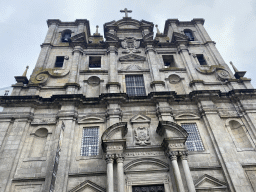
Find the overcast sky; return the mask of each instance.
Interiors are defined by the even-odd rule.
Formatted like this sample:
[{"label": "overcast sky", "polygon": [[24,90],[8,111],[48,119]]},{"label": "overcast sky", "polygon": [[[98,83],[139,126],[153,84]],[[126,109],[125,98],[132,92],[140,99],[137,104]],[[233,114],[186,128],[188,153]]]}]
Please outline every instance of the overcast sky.
[{"label": "overcast sky", "polygon": [[163,32],[165,20],[173,18],[177,18],[181,21],[189,21],[195,18],[205,18],[205,27],[213,41],[215,41],[218,49],[227,64],[231,60],[239,70],[247,70],[245,77],[252,78],[252,83],[256,88],[256,70],[255,66],[256,58],[256,0],[181,0],[177,1],[169,0],[131,0],[127,1],[121,0],[89,0],[6,0],[0,0],[0,34],[1,38],[0,49],[0,87],[7,87],[15,83],[14,76],[21,76],[28,64],[29,66],[28,77],[29,77],[36,63],[40,50],[40,46],[43,42],[48,28],[46,22],[47,19],[59,19],[62,21],[73,21],[76,19],[89,19],[92,35],[95,31],[95,26],[99,25],[99,33],[103,33],[103,24],[110,21],[122,19],[124,15],[120,10],[126,8],[131,9],[133,12],[129,15],[134,19],[141,20],[143,19],[159,25],[159,30]]}]

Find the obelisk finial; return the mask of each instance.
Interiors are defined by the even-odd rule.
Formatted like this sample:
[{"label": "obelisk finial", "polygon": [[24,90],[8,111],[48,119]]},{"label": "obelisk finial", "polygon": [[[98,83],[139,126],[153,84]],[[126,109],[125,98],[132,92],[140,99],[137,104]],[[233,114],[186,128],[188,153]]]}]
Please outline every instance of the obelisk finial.
[{"label": "obelisk finial", "polygon": [[232,66],[234,71],[236,72],[234,73],[238,72],[238,70],[234,65],[232,62],[233,61],[230,61],[231,66]]},{"label": "obelisk finial", "polygon": [[97,24],[96,27],[96,33],[94,34],[99,34],[98,31],[99,26]]},{"label": "obelisk finial", "polygon": [[26,70],[24,72],[22,76],[25,76],[26,78],[28,68],[30,67],[28,66],[26,66]]},{"label": "obelisk finial", "polygon": [[157,30],[157,34],[161,34],[158,28],[158,25],[155,25],[155,26]]}]

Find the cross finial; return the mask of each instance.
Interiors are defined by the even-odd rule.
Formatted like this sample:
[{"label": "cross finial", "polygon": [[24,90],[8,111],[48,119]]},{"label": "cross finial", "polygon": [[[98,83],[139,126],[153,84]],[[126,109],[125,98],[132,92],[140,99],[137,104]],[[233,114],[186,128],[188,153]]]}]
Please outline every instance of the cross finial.
[{"label": "cross finial", "polygon": [[124,12],[125,13],[125,17],[128,17],[128,13],[131,13],[132,11],[133,10],[128,10],[126,7],[124,10],[120,10],[120,12]]}]

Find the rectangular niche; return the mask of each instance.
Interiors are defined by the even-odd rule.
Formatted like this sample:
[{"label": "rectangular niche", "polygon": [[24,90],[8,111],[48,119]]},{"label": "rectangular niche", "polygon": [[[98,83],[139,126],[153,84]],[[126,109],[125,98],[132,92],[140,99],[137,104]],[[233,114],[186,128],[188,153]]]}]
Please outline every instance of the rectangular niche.
[{"label": "rectangular niche", "polygon": [[173,55],[162,55],[163,60],[164,64],[165,69],[166,68],[171,67],[175,67],[175,63]]}]

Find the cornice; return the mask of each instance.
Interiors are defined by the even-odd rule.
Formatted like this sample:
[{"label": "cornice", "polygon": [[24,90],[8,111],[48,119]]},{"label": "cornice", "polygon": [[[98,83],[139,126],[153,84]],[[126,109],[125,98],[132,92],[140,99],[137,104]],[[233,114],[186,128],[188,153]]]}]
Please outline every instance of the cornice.
[{"label": "cornice", "polygon": [[54,95],[49,98],[43,98],[39,95],[29,96],[0,96],[0,106],[16,106],[17,104],[27,106],[36,105],[55,104],[59,105],[62,101],[69,102],[77,102],[86,105],[97,104],[114,101],[122,101],[123,103],[140,102],[140,103],[145,102],[145,103],[152,102],[156,102],[160,99],[165,99],[169,101],[174,103],[187,102],[197,102],[198,99],[203,100],[207,100],[216,99],[220,100],[238,99],[242,99],[249,98],[256,99],[256,89],[238,89],[223,93],[219,90],[209,90],[193,91],[188,94],[181,95],[177,95],[177,93],[173,91],[159,92],[152,92],[145,96],[129,96],[125,93],[106,93],[102,94],[98,97],[91,98],[87,98],[82,94],[72,94]]}]

